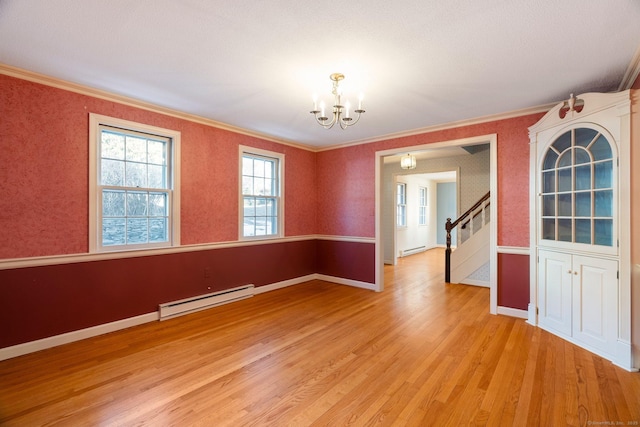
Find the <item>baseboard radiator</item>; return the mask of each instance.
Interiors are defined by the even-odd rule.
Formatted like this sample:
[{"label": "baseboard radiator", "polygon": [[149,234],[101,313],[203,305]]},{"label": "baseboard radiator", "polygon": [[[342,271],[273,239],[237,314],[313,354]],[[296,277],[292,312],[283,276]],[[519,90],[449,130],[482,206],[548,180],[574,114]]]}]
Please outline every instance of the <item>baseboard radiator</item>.
[{"label": "baseboard radiator", "polygon": [[159,316],[160,320],[165,320],[186,314],[206,309],[212,307],[232,302],[251,297],[254,295],[254,284],[234,288],[176,301],[166,303],[159,305]]},{"label": "baseboard radiator", "polygon": [[421,252],[426,250],[426,246],[421,246],[417,247],[403,250],[400,251],[400,255],[401,257],[411,255],[416,253]]}]

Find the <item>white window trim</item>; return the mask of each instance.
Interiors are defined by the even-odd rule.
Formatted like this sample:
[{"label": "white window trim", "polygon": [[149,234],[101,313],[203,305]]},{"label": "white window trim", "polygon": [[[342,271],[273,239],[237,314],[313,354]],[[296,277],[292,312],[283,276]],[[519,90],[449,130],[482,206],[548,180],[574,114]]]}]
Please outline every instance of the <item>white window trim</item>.
[{"label": "white window trim", "polygon": [[[177,131],[139,123],[102,115],[90,113],[89,118],[89,253],[110,252],[119,252],[135,250],[143,250],[161,247],[175,247],[180,246],[180,168],[180,143],[181,133]],[[121,245],[117,248],[102,247],[99,241],[99,231],[101,214],[98,209],[98,181],[97,176],[99,168],[99,158],[98,143],[101,124],[103,125],[162,136],[171,139],[171,165],[169,165],[172,183],[170,193],[171,204],[169,241],[163,244],[137,245],[132,245],[123,249]]]},{"label": "white window trim", "polygon": [[[285,234],[284,210],[285,200],[284,196],[285,192],[285,156],[284,154],[242,145],[239,145],[238,166],[238,241],[264,240],[284,238]],[[244,154],[255,155],[274,158],[278,159],[278,181],[279,189],[278,194],[277,225],[278,233],[272,235],[248,236],[244,236],[244,205],[242,185],[242,159]]]}]

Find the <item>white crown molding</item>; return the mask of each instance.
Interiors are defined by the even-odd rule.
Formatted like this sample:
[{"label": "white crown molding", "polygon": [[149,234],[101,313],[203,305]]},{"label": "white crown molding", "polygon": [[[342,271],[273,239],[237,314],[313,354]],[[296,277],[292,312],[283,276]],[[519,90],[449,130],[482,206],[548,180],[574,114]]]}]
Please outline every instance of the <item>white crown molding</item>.
[{"label": "white crown molding", "polygon": [[639,46],[627,69],[619,86],[618,91],[624,91],[630,89],[640,74],[640,46]]},{"label": "white crown molding", "polygon": [[316,152],[315,147],[309,146],[291,141],[281,139],[265,134],[237,127],[210,119],[157,105],[133,98],[115,94],[102,90],[52,77],[0,63],[0,74],[25,80],[64,90],[113,102],[169,116],[212,127],[285,145],[309,151]]},{"label": "white crown molding", "polygon": [[539,113],[546,113],[558,103],[556,102],[548,104],[497,114],[436,125],[385,135],[372,139],[354,141],[344,144],[336,145],[325,147],[319,147],[315,150],[320,152],[376,142],[406,137],[450,129],[480,124],[495,121],[518,117]]},{"label": "white crown molding", "polygon": [[312,152],[319,152],[372,143],[385,140],[405,137],[459,127],[479,124],[543,112],[546,112],[558,103],[550,104],[465,120],[436,125],[385,135],[371,139],[364,139],[342,144],[325,147],[319,147],[307,145],[236,127],[220,122],[199,116],[145,102],[140,100],[85,86],[49,76],[0,63],[0,73],[5,75],[88,96],[138,108],[157,113],[245,135],[281,144]]}]

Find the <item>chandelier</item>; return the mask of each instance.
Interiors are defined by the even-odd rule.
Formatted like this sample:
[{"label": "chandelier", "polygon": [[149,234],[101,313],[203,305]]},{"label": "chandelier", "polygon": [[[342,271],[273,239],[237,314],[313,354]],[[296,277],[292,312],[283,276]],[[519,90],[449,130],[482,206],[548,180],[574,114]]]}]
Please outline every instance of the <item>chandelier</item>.
[{"label": "chandelier", "polygon": [[313,110],[309,112],[314,115],[318,124],[327,129],[332,128],[337,122],[342,129],[344,129],[357,123],[361,115],[366,110],[362,109],[362,95],[360,96],[357,109],[352,112],[356,114],[355,118],[350,116],[350,104],[347,100],[343,106],[342,101],[342,92],[339,86],[340,81],[344,79],[344,75],[340,73],[334,73],[329,76],[333,83],[332,92],[334,99],[331,115],[331,120],[325,112],[325,106],[324,101],[321,101],[319,107],[317,101],[314,96],[314,105]]}]

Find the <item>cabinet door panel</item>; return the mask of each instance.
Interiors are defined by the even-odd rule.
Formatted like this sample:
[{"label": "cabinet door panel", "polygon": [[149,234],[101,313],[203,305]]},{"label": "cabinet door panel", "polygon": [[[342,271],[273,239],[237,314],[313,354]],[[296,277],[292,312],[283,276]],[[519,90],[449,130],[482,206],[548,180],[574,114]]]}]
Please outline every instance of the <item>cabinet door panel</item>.
[{"label": "cabinet door panel", "polygon": [[571,268],[571,255],[562,253],[541,250],[539,253],[539,285],[538,290],[539,294],[538,298],[539,308],[539,323],[542,327],[551,329],[570,336],[572,331],[571,324],[572,319]]},{"label": "cabinet door panel", "polygon": [[617,323],[618,313],[617,304],[618,296],[617,261],[580,256],[573,256],[573,268],[578,274],[574,275],[573,290],[574,311],[573,322],[573,336],[582,342],[606,352],[614,352],[617,336]]}]

